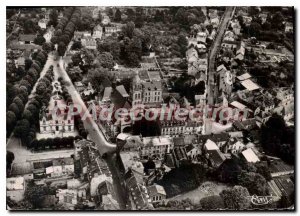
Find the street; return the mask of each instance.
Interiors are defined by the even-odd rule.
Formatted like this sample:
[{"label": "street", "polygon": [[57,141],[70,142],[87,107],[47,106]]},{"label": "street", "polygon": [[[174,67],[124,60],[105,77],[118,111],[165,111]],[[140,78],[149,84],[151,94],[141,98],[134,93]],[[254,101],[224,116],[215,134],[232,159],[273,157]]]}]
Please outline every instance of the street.
[{"label": "street", "polygon": [[209,65],[208,71],[207,88],[207,96],[208,104],[210,105],[214,105],[214,98],[217,98],[218,90],[217,84],[215,84],[214,75],[215,77],[215,62],[216,56],[219,51],[220,45],[221,47],[222,38],[224,33],[227,28],[228,23],[231,19],[232,12],[234,9],[234,7],[226,7],[226,9],[223,16],[224,17],[221,23],[216,37],[212,45],[211,51],[210,52],[209,61],[208,65]]},{"label": "street", "polygon": [[[116,156],[115,158],[116,145],[111,143],[107,141],[103,133],[95,122],[92,117],[87,117],[84,121],[83,119],[84,126],[89,135],[91,139],[96,145],[101,155],[106,154],[107,156],[105,159],[107,163],[113,179],[113,183],[116,195],[121,209],[125,209],[126,200],[125,197],[125,193],[124,188],[121,183],[123,182],[122,176],[118,169],[118,167],[116,164]],[[75,88],[70,78],[65,70],[63,66],[64,65],[63,58],[60,58],[58,61],[59,67],[57,67],[57,63],[55,61],[54,73],[60,77],[62,77],[64,81],[70,84],[66,86],[67,89],[72,98],[74,104],[80,105],[82,107],[81,118],[87,110],[87,108],[84,102],[79,94]]]}]

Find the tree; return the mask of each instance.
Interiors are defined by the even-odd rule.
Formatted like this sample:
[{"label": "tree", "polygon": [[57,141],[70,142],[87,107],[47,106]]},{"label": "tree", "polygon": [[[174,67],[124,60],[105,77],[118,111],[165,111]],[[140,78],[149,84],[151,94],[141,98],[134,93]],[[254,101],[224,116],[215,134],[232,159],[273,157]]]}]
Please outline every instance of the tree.
[{"label": "tree", "polygon": [[47,42],[43,44],[42,49],[48,53],[53,50],[54,50],[54,46],[51,42]]},{"label": "tree", "polygon": [[249,197],[250,195],[247,189],[247,188],[240,186],[235,186],[232,188],[223,190],[220,194],[224,201],[225,207],[232,210],[244,210],[249,208],[251,203]]},{"label": "tree", "polygon": [[277,156],[281,158],[288,163],[293,164],[294,164],[294,159],[296,159],[292,156],[295,154],[295,140],[293,139],[294,135],[294,130],[287,127],[283,118],[277,114],[273,114],[269,119],[261,128],[261,135],[260,140],[263,148],[266,153],[269,154]]},{"label": "tree", "polygon": [[101,87],[100,86],[100,85],[104,79],[107,79],[108,75],[108,70],[105,68],[101,68],[102,67],[98,68],[92,69],[89,70],[87,75],[87,79],[91,84],[97,88]]},{"label": "tree", "polygon": [[41,95],[45,94],[48,88],[47,84],[44,82],[39,82],[39,83],[36,88],[36,93],[40,95]]},{"label": "tree", "polygon": [[62,42],[59,42],[57,50],[59,55],[60,56],[64,56],[66,50],[66,46],[64,42],[60,41]]},{"label": "tree", "polygon": [[72,45],[71,49],[74,50],[80,50],[82,48],[82,44],[81,41],[75,41]]},{"label": "tree", "polygon": [[40,62],[34,61],[31,65],[31,67],[35,69],[37,71],[41,71],[41,67]]},{"label": "tree", "polygon": [[122,30],[125,36],[131,39],[133,37],[133,33],[135,28],[135,24],[131,21],[132,22],[128,22],[125,26],[123,26]]},{"label": "tree", "polygon": [[74,53],[76,54],[72,55],[71,60],[72,58],[72,62],[74,66],[78,66],[82,64],[82,60],[81,55],[80,53]]},{"label": "tree", "polygon": [[46,186],[36,185],[33,183],[32,183],[28,185],[25,191],[24,198],[30,202],[34,208],[38,208],[41,207],[42,203],[44,199],[47,194],[47,188]]},{"label": "tree", "polygon": [[34,39],[34,43],[38,45],[43,45],[46,41],[46,39],[41,35],[36,35],[38,36]]},{"label": "tree", "polygon": [[226,208],[224,206],[224,202],[222,198],[223,197],[221,197],[217,195],[213,195],[215,196],[210,196],[202,198],[200,201],[201,206],[203,210],[211,210],[222,209]]},{"label": "tree", "polygon": [[249,6],[248,12],[250,16],[257,16],[259,12],[259,9],[257,7],[253,6],[251,6],[250,8]]},{"label": "tree", "polygon": [[37,28],[34,22],[30,19],[26,19],[26,21],[25,21],[23,26],[24,30],[24,33],[27,34],[31,34],[36,33],[37,29]]},{"label": "tree", "polygon": [[38,53],[35,60],[41,64],[42,65],[44,65],[45,64],[47,59],[47,55],[46,55],[41,51],[39,52]]},{"label": "tree", "polygon": [[247,172],[243,171],[239,176],[239,184],[242,186],[246,187],[251,195],[267,195],[268,193],[268,188],[267,183],[264,177],[257,173],[251,172]]},{"label": "tree", "polygon": [[179,45],[180,49],[181,57],[185,57],[188,45],[188,42],[186,38],[183,34],[181,34],[178,36],[177,43]]},{"label": "tree", "polygon": [[137,28],[142,28],[142,27],[144,24],[144,18],[141,14],[137,14],[135,21],[134,21],[136,29]]},{"label": "tree", "polygon": [[13,103],[15,103],[18,107],[19,111],[22,112],[24,108],[24,106],[23,102],[20,98],[20,96],[19,98],[18,96],[14,98]]},{"label": "tree", "polygon": [[14,153],[9,151],[7,151],[6,156],[6,162],[7,170],[7,174],[10,172],[12,163],[15,158]]},{"label": "tree", "polygon": [[261,25],[259,23],[255,22],[251,22],[250,26],[249,27],[249,33],[251,37],[255,37],[259,36],[261,29]]},{"label": "tree", "polygon": [[104,53],[99,54],[97,58],[99,66],[105,68],[112,69],[114,65],[113,56],[112,57],[111,53],[107,52],[102,52]]},{"label": "tree", "polygon": [[122,15],[120,10],[118,8],[115,13],[114,20],[116,22],[120,22],[121,21],[121,17]]},{"label": "tree", "polygon": [[265,161],[262,161],[255,163],[255,166],[257,170],[256,172],[263,176],[267,181],[268,181],[272,180],[272,178],[270,170],[268,166],[268,163]]},{"label": "tree", "polygon": [[32,114],[29,110],[25,109],[27,110],[24,110],[23,115],[23,119],[25,119],[29,121],[30,123],[32,120]]},{"label": "tree", "polygon": [[281,12],[279,11],[277,11],[272,17],[271,21],[271,25],[273,29],[276,29],[281,30],[283,26],[284,17],[283,16]]},{"label": "tree", "polygon": [[30,128],[30,124],[28,120],[24,119],[19,121],[18,121],[16,126],[15,129],[14,133],[16,137],[23,138],[25,138],[28,134]]},{"label": "tree", "polygon": [[7,130],[7,134],[10,134],[14,127],[17,119],[16,120],[16,116],[15,113],[11,111],[7,111],[6,114],[6,122]]},{"label": "tree", "polygon": [[18,105],[16,103],[12,103],[9,107],[8,110],[13,112],[15,115],[15,116],[19,117],[21,113],[21,111],[19,109]]},{"label": "tree", "polygon": [[120,56],[120,43],[114,38],[111,37],[107,38],[103,41],[97,43],[97,48],[100,53],[105,52],[110,52],[114,59],[115,60],[119,60]]},{"label": "tree", "polygon": [[139,61],[140,63],[138,55],[135,53],[130,52],[129,54],[128,52],[127,61],[127,65],[131,67],[138,67],[139,65]]},{"label": "tree", "polygon": [[57,44],[58,42],[58,36],[52,36],[51,41],[53,44]]},{"label": "tree", "polygon": [[48,24],[49,26],[53,25],[55,27],[58,23],[58,14],[56,9],[52,9],[49,15],[49,19],[50,17]]},{"label": "tree", "polygon": [[26,71],[32,66],[30,65],[34,62],[30,59],[25,59],[25,69]]},{"label": "tree", "polygon": [[31,112],[31,114],[32,118],[38,114],[38,110],[37,106],[31,103],[29,104],[28,105],[26,109],[27,110]]}]

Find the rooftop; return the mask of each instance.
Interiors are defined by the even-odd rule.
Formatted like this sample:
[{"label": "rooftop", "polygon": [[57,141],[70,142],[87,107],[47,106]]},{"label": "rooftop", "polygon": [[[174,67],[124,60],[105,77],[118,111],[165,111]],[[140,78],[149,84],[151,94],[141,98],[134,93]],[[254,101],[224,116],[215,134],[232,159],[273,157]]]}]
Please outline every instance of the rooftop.
[{"label": "rooftop", "polygon": [[256,154],[254,152],[251,148],[247,148],[249,149],[243,151],[242,153],[245,158],[247,161],[248,162],[252,163],[256,163],[256,162],[260,161]]},{"label": "rooftop", "polygon": [[166,193],[164,187],[160,185],[154,184],[156,185],[152,185],[147,188],[150,196],[153,194],[153,195],[158,194],[165,195],[166,197]]},{"label": "rooftop", "polygon": [[252,91],[260,88],[258,85],[251,80],[249,79],[245,80],[244,79],[241,83],[247,90]]}]

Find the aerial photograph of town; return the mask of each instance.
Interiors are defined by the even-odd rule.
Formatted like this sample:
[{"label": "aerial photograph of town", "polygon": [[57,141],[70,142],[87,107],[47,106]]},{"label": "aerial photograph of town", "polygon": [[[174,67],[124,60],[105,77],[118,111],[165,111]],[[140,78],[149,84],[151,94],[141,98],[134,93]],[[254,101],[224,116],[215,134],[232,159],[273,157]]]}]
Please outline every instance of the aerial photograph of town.
[{"label": "aerial photograph of town", "polygon": [[286,6],[93,6],[6,6],[6,179],[6,209],[10,211],[179,211],[295,211],[295,105],[294,101],[295,89],[295,7]]}]

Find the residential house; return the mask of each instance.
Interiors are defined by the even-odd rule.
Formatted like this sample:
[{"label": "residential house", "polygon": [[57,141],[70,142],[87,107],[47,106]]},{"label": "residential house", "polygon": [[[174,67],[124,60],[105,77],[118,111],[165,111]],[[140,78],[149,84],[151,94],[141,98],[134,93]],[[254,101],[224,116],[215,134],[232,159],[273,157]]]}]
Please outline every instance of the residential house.
[{"label": "residential house", "polygon": [[117,26],[105,26],[104,29],[105,35],[108,36],[112,35],[114,33],[120,32],[121,30],[121,28]]},{"label": "residential house", "polygon": [[108,25],[110,23],[110,19],[109,16],[105,15],[102,16],[102,22],[101,20],[102,25]]},{"label": "residential house", "polygon": [[90,180],[97,174],[99,175],[104,174],[109,177],[111,174],[108,168],[107,164],[102,158],[97,148],[93,142],[86,140],[75,140],[74,143],[75,150],[74,151],[74,163],[75,175],[81,178],[82,179],[86,179]]},{"label": "residential house", "polygon": [[230,138],[230,139],[226,144],[224,147],[224,152],[227,153],[237,154],[243,151],[246,147],[246,146],[242,141],[235,138]]},{"label": "residential house", "polygon": [[146,160],[150,158],[159,160],[163,159],[166,153],[170,153],[173,148],[174,148],[174,144],[173,139],[169,136],[158,136],[156,137],[136,137],[135,141],[133,142],[137,143],[138,148],[140,156],[141,159]]},{"label": "residential house", "polygon": [[74,39],[76,40],[80,40],[85,37],[92,37],[92,35],[90,31],[75,31],[74,34]]},{"label": "residential house", "polygon": [[173,161],[174,159],[175,165],[176,167],[180,167],[180,166],[188,161],[188,157],[187,155],[184,147],[175,147],[172,151]]},{"label": "residential house", "polygon": [[222,152],[221,152],[219,148],[216,144],[216,143],[209,139],[208,139],[205,144],[204,147],[204,151],[206,155],[206,156],[210,162],[211,166],[215,168],[219,167],[225,160],[226,159]]},{"label": "residential house", "polygon": [[255,163],[260,161],[260,160],[253,150],[250,148],[247,149],[243,151],[242,150],[242,154],[247,162],[251,163]]},{"label": "residential house", "polygon": [[25,183],[24,177],[20,176],[18,177],[12,177],[6,178],[6,193],[7,197],[8,197],[12,200],[18,202],[22,200],[23,200],[26,186],[26,181]]},{"label": "residential house", "polygon": [[210,22],[213,27],[216,28],[219,26],[220,22],[220,20],[218,16],[215,17],[211,18],[210,17]]},{"label": "residential house", "polygon": [[293,117],[294,119],[294,110],[295,106],[294,103],[290,103],[290,104],[283,106],[283,117],[285,121],[288,121],[292,119]]},{"label": "residential house", "polygon": [[230,95],[232,91],[234,79],[233,75],[229,70],[228,71],[224,65],[219,65],[217,69],[217,73],[219,78],[219,90],[223,92],[227,95]]},{"label": "residential house", "polygon": [[212,29],[212,30],[209,36],[207,37],[211,40],[214,40],[216,36],[217,32],[216,29]]},{"label": "residential house", "polygon": [[205,53],[206,51],[206,45],[202,43],[198,43],[196,46],[199,53]]},{"label": "residential house", "polygon": [[241,27],[241,26],[238,20],[237,19],[235,19],[231,21],[230,20],[230,24],[232,28],[234,33],[236,34],[234,35],[240,35]]},{"label": "residential house", "polygon": [[17,68],[22,67],[26,66],[25,65],[25,58],[21,56],[22,57],[19,57],[16,61],[16,66]]},{"label": "residential house", "polygon": [[288,33],[292,33],[293,31],[293,23],[289,22],[286,22],[285,25],[285,32]]},{"label": "residential house", "polygon": [[197,134],[201,132],[202,130],[203,122],[197,121],[188,120],[186,123],[185,134]]},{"label": "residential house", "polygon": [[245,43],[242,41],[241,41],[238,46],[237,49],[236,53],[236,57],[235,58],[240,60],[244,60],[245,52]]},{"label": "residential house", "polygon": [[235,41],[235,35],[233,31],[231,31],[227,30],[224,34],[223,40],[226,41]]},{"label": "residential house", "polygon": [[208,35],[208,31],[206,30],[207,31],[199,32],[198,31],[196,38],[198,44],[199,42],[202,43],[206,43],[206,39]]},{"label": "residential house", "polygon": [[[129,172],[133,172],[137,180],[142,183],[143,182],[144,174],[144,167],[140,159],[140,155],[136,148],[135,150],[132,151],[120,152],[119,156],[120,156],[121,167],[120,169],[121,171],[124,175],[128,173]],[[127,145],[126,143],[125,147]]]},{"label": "residential house", "polygon": [[69,208],[70,209],[74,209],[75,205],[76,205],[86,199],[87,196],[86,189],[58,189],[56,192],[56,197],[58,197],[58,203]]},{"label": "residential house", "polygon": [[41,29],[46,29],[47,27],[47,23],[49,22],[45,19],[40,19],[42,20],[39,20],[38,24]]},{"label": "residential house", "polygon": [[160,185],[155,184],[147,187],[148,193],[150,197],[150,198],[152,201],[152,203],[159,203],[163,202],[166,198],[166,193],[164,187]]},{"label": "residential house", "polygon": [[129,193],[129,201],[133,210],[149,210],[153,209],[152,200],[151,200],[146,186],[145,186],[140,182],[138,182],[134,174],[131,171],[125,178],[125,186]]},{"label": "residential house", "polygon": [[210,9],[208,15],[209,16],[211,25],[215,28],[217,28],[220,22],[218,15],[218,11],[214,9]]},{"label": "residential house", "polygon": [[45,38],[46,42],[50,42],[52,37],[53,37],[55,30],[55,28],[51,25],[52,26],[48,28],[46,32],[43,36]]},{"label": "residential house", "polygon": [[179,121],[167,120],[165,121],[161,121],[160,124],[161,131],[161,135],[178,136],[185,133],[186,125],[187,124],[183,121]]},{"label": "residential house", "polygon": [[276,99],[278,99],[280,101],[279,104],[281,106],[287,105],[294,102],[294,92],[292,88],[280,88],[278,89],[274,89],[274,93],[276,97]]},{"label": "residential house", "polygon": [[259,16],[260,20],[261,18],[261,23],[264,24],[267,20],[268,14],[264,13],[260,13]]},{"label": "residential house", "polygon": [[96,39],[101,39],[103,34],[103,27],[102,26],[98,24],[98,25],[94,27],[93,32],[93,33],[92,37]]},{"label": "residential house", "polygon": [[186,58],[189,64],[190,63],[191,63],[197,60],[198,58],[198,53],[196,49],[192,47],[188,49],[186,53]]},{"label": "residential house", "polygon": [[24,44],[33,44],[34,41],[36,37],[36,35],[32,34],[23,34],[19,35],[19,44],[23,45]]},{"label": "residential house", "polygon": [[50,175],[52,177],[60,177],[69,175],[74,174],[74,160],[71,158],[60,158],[58,159],[54,159],[52,162],[52,166],[46,167],[46,175]]},{"label": "residential house", "polygon": [[237,48],[238,44],[238,42],[236,41],[231,41],[223,40],[221,46],[224,48],[228,49],[232,49],[232,50]]},{"label": "residential house", "polygon": [[250,25],[252,21],[252,17],[250,16],[242,16],[243,20],[243,23],[247,26],[249,26]]},{"label": "residential house", "polygon": [[91,36],[86,36],[81,39],[82,46],[88,49],[96,50],[97,46],[97,44],[95,38],[94,38]]},{"label": "residential house", "polygon": [[207,58],[200,58],[196,60],[190,63],[189,62],[188,69],[188,74],[196,77],[196,75],[200,76],[200,78],[202,73],[204,75],[203,79],[206,80],[207,70],[208,66],[208,62]]},{"label": "residential house", "polygon": [[191,160],[195,160],[197,156],[201,154],[201,150],[197,147],[192,144],[190,144],[186,146],[185,149],[187,157]]}]

